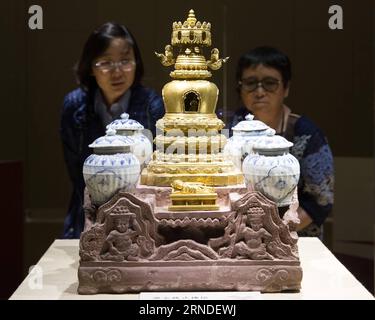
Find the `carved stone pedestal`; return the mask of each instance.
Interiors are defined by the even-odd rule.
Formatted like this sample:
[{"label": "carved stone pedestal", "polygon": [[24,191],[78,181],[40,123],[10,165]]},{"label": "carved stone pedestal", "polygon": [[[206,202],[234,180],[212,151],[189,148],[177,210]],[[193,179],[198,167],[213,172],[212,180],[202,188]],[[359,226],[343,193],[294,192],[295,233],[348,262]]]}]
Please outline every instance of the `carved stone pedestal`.
[{"label": "carved stone pedestal", "polygon": [[287,261],[281,262],[276,265],[270,261],[242,261],[229,259],[218,261],[180,261],[134,262],[110,263],[106,262],[98,263],[81,263],[79,271],[79,293],[83,294],[110,293],[123,293],[147,291],[247,291],[278,292],[286,290],[299,290],[302,277],[302,271],[297,261]]},{"label": "carved stone pedestal", "polygon": [[302,277],[302,272],[298,256],[296,227],[297,221],[296,211],[289,210],[281,220],[276,204],[257,192],[247,192],[242,188],[232,189],[228,188],[217,191],[219,195],[220,210],[199,212],[171,212],[164,209],[169,205],[161,200],[167,198],[170,188],[160,189],[138,188],[136,195],[120,192],[100,208],[86,211],[93,224],[88,226],[81,236],[80,245],[79,287],[77,291],[81,294],[138,292],[145,291],[223,291],[228,290],[274,292],[288,290],[299,290]]}]

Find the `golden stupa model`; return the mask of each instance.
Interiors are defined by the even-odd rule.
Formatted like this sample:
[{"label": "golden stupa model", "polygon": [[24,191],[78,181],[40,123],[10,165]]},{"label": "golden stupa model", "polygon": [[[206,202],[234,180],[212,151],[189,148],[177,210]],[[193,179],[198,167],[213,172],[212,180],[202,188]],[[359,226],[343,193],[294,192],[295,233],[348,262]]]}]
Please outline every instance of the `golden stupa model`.
[{"label": "golden stupa model", "polygon": [[[206,79],[212,76],[209,69],[218,70],[227,59],[219,58],[219,49],[212,49],[210,59],[206,60],[204,53],[204,47],[211,47],[211,24],[197,21],[193,10],[189,10],[188,19],[184,22],[174,22],[170,45],[166,45],[164,54],[156,53],[164,66],[174,66],[175,70],[169,74],[174,79],[165,85],[162,92],[166,113],[164,117],[157,122],[156,126],[163,134],[157,134],[155,139],[156,147],[153,158],[141,174],[141,184],[152,186],[171,186],[174,181],[178,180],[187,183],[209,186],[224,186],[237,185],[243,183],[243,174],[229,161],[225,160],[222,151],[226,141],[226,137],[218,132],[224,127],[224,122],[217,118],[215,112],[219,91],[216,85]],[[172,194],[172,202],[188,198],[186,191],[184,196],[180,197]],[[198,192],[193,195],[194,200],[199,200]],[[202,198],[211,199],[206,191]],[[203,201],[202,204],[208,204],[212,202]],[[175,59],[174,48],[178,53]],[[174,209],[182,208],[175,205]],[[183,194],[179,189],[178,194]]]},{"label": "golden stupa model", "polygon": [[[161,132],[155,139],[157,148],[149,165],[143,170],[140,183],[132,190],[119,190],[105,203],[98,206],[89,201],[85,202],[85,228],[81,235],[80,242],[78,278],[78,293],[83,294],[112,293],[136,293],[148,291],[250,291],[273,292],[301,289],[302,272],[297,248],[298,203],[297,192],[288,210],[281,219],[276,203],[243,183],[243,175],[232,162],[224,159],[222,152],[226,139],[219,133],[225,124],[214,114],[219,91],[215,84],[206,80],[212,75],[209,69],[218,70],[227,59],[220,59],[218,49],[213,49],[209,61],[204,56],[203,48],[211,45],[211,25],[205,22],[201,23],[196,20],[194,11],[190,10],[188,18],[184,23],[173,22],[172,43],[166,46],[163,54],[157,54],[164,66],[175,66],[170,76],[174,79],[163,87],[163,95],[166,111],[164,118],[158,121],[157,126]],[[179,53],[175,58],[174,51],[177,47]]]}]

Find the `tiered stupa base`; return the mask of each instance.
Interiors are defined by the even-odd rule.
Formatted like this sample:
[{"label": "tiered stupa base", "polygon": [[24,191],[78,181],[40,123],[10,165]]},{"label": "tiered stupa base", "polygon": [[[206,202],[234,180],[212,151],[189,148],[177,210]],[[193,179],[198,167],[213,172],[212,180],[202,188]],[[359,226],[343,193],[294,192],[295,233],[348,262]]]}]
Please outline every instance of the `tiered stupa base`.
[{"label": "tiered stupa base", "polygon": [[[201,182],[208,186],[214,186],[237,185],[243,183],[244,179],[242,173],[234,171],[230,173],[204,173],[204,172],[192,174],[187,171],[184,173],[159,173],[149,172],[146,167],[142,172],[141,179],[141,183],[145,185],[156,186],[162,186],[166,187],[171,185],[175,180],[181,180],[185,182]],[[195,167],[194,164],[191,164],[192,171]]]}]

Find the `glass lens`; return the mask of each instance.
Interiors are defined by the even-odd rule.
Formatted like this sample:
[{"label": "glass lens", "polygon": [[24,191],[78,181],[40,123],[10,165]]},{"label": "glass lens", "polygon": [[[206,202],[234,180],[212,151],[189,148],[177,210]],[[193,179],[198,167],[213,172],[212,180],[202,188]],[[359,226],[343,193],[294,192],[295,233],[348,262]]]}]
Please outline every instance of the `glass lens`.
[{"label": "glass lens", "polygon": [[277,90],[278,89],[279,81],[279,80],[271,78],[267,78],[263,80],[262,79],[262,83],[261,81],[263,87],[266,91],[273,92]]},{"label": "glass lens", "polygon": [[100,61],[95,64],[96,67],[103,71],[109,71],[111,68],[113,63],[110,61]]},{"label": "glass lens", "polygon": [[244,79],[242,82],[242,86],[244,90],[252,92],[252,91],[256,90],[256,89],[258,85],[258,80],[254,79]]},{"label": "glass lens", "polygon": [[127,71],[131,70],[133,68],[134,62],[135,61],[131,60],[124,59],[119,62],[119,64],[122,70]]}]

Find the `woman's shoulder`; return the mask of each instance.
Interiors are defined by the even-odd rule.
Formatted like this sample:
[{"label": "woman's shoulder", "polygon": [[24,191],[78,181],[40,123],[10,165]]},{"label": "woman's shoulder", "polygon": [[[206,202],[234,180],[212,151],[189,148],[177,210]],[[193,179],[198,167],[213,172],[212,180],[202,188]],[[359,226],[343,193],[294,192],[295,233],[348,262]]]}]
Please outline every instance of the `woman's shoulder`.
[{"label": "woman's shoulder", "polygon": [[300,115],[297,115],[291,114],[290,117],[296,116],[295,125],[295,134],[299,136],[306,135],[316,135],[316,134],[324,136],[324,134],[320,128],[308,117],[304,115],[298,116]]},{"label": "woman's shoulder", "polygon": [[88,95],[85,91],[80,88],[78,88],[65,95],[61,114],[62,124],[75,124],[76,127],[81,127],[83,123],[87,120],[88,104]]},{"label": "woman's shoulder", "polygon": [[141,85],[138,85],[132,88],[132,97],[135,101],[139,102],[143,102],[143,103],[152,101],[156,99],[161,99],[161,96],[153,89],[152,88]]},{"label": "woman's shoulder", "polygon": [[319,152],[323,146],[325,151],[331,158],[331,153],[329,145],[328,140],[324,133],[312,120],[305,116],[300,116],[297,120],[295,125],[294,136],[295,150],[298,146],[300,147],[304,145],[306,149],[305,156],[315,153]]},{"label": "woman's shoulder", "polygon": [[142,85],[138,85],[133,88],[132,89],[132,93],[131,104],[134,105],[139,106],[139,109],[142,109],[142,107],[146,108],[150,108],[152,110],[157,109],[164,110],[164,106],[162,98],[154,89]]},{"label": "woman's shoulder", "polygon": [[81,107],[84,103],[85,105],[87,101],[87,93],[83,90],[80,88],[78,88],[74,90],[65,95],[64,100],[63,107],[64,111],[74,111]]}]

